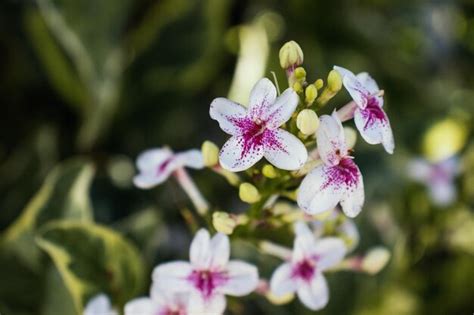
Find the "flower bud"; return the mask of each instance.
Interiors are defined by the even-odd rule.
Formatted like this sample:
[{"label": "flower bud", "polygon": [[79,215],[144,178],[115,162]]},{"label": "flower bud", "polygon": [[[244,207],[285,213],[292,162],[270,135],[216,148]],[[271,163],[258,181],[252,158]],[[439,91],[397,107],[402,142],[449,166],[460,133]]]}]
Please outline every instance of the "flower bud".
[{"label": "flower bud", "polygon": [[299,93],[303,92],[303,88],[300,82],[298,81],[294,83],[293,86],[292,85],[294,91],[298,93]]},{"label": "flower bud", "polygon": [[262,174],[266,177],[272,179],[277,177],[278,176],[278,172],[276,170],[272,165],[268,164],[266,164],[262,169]]},{"label": "flower bud", "polygon": [[237,224],[236,222],[228,213],[224,212],[214,212],[212,217],[213,221],[212,220],[214,228],[218,231],[227,235],[233,234],[232,233],[235,228]]},{"label": "flower bud", "polygon": [[297,119],[297,128],[305,135],[309,135],[314,134],[319,126],[319,119],[315,111],[308,109],[304,109],[298,114]]},{"label": "flower bud", "polygon": [[249,183],[242,183],[239,188],[239,196],[241,200],[245,202],[250,204],[258,202],[261,198],[261,196],[257,188],[253,185]]},{"label": "flower bud", "polygon": [[201,149],[204,163],[205,166],[210,167],[214,166],[214,165],[218,164],[219,156],[219,149],[213,142],[209,141],[205,141],[202,145]]},{"label": "flower bud", "polygon": [[368,252],[362,260],[361,269],[366,272],[373,275],[376,274],[384,268],[387,264],[389,260],[391,255],[389,251],[384,247],[375,247]]},{"label": "flower bud", "polygon": [[349,127],[344,127],[344,133],[346,141],[347,148],[350,149],[354,148],[355,145],[357,140],[357,133],[353,128]]},{"label": "flower bud", "polygon": [[311,84],[307,86],[305,90],[305,100],[307,104],[307,105],[311,105],[315,100],[317,98],[318,92],[316,86],[313,84]]},{"label": "flower bud", "polygon": [[299,67],[295,69],[294,74],[296,80],[301,82],[305,81],[306,77],[306,72],[304,68],[303,67]]},{"label": "flower bud", "polygon": [[338,92],[342,87],[342,78],[338,71],[334,70],[331,70],[328,75],[327,84],[329,89],[333,92]]},{"label": "flower bud", "polygon": [[279,56],[280,64],[283,69],[293,68],[298,66],[302,64],[304,57],[303,52],[300,46],[294,41],[289,41],[282,46],[279,52]]},{"label": "flower bud", "polygon": [[317,79],[314,84],[317,89],[318,90],[319,90],[323,87],[324,83],[325,82],[321,79]]}]

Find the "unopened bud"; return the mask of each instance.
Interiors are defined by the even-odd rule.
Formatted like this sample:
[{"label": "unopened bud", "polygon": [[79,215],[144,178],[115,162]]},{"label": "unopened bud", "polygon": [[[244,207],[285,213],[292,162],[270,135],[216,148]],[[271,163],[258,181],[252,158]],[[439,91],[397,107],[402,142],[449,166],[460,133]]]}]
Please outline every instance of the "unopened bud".
[{"label": "unopened bud", "polygon": [[355,145],[357,140],[357,133],[353,128],[349,127],[344,127],[344,133],[346,141],[347,148],[350,149],[354,148]]},{"label": "unopened bud", "polygon": [[209,141],[205,141],[202,145],[201,149],[204,163],[205,166],[210,167],[215,165],[218,164],[219,158],[219,149],[213,142]]},{"label": "unopened bud", "polygon": [[307,105],[311,105],[315,100],[317,98],[318,92],[316,86],[313,84],[311,84],[307,86],[305,90],[305,100]]},{"label": "unopened bud", "polygon": [[237,224],[236,220],[229,215],[228,213],[224,212],[214,212],[212,217],[213,221],[213,225],[215,229],[219,232],[229,235],[232,234],[232,233],[235,228]]},{"label": "unopened bud", "polygon": [[368,252],[362,260],[361,269],[366,272],[370,274],[376,274],[384,268],[387,264],[389,260],[391,255],[389,251],[384,247],[375,247]]},{"label": "unopened bud", "polygon": [[319,90],[323,87],[324,83],[325,82],[321,79],[317,79],[314,84],[317,89],[318,90]]},{"label": "unopened bud", "polygon": [[306,77],[306,72],[304,68],[303,67],[299,67],[295,69],[294,74],[296,80],[301,82],[305,81]]},{"label": "unopened bud", "polygon": [[301,83],[298,81],[294,83],[293,86],[292,85],[294,91],[298,93],[302,93],[303,92],[303,88]]},{"label": "unopened bud", "polygon": [[242,183],[239,188],[239,196],[241,200],[245,202],[250,204],[258,202],[261,198],[261,196],[257,188],[253,185],[249,183]]},{"label": "unopened bud", "polygon": [[328,75],[327,82],[328,88],[333,92],[338,92],[342,87],[342,78],[338,71],[334,70],[331,70]]},{"label": "unopened bud", "polygon": [[297,128],[305,135],[310,135],[315,133],[319,126],[319,119],[315,111],[308,109],[304,109],[298,114],[297,119]]},{"label": "unopened bud", "polygon": [[272,165],[268,164],[266,164],[262,169],[262,174],[266,177],[272,179],[277,177],[278,176],[278,172],[276,170]]},{"label": "unopened bud", "polygon": [[283,69],[293,68],[298,66],[302,64],[304,59],[303,51],[299,45],[294,41],[289,41],[282,46],[279,52],[279,56],[280,64]]}]

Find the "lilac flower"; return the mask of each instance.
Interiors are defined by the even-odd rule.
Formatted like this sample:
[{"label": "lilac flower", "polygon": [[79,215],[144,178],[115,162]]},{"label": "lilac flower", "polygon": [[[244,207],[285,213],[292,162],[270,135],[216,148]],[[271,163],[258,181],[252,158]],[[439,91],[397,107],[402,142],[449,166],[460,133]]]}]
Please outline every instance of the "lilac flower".
[{"label": "lilac flower", "polygon": [[459,159],[456,157],[452,157],[435,163],[432,163],[420,158],[412,160],[408,166],[408,174],[412,179],[425,185],[428,189],[429,195],[431,199],[436,205],[443,206],[448,205],[455,200],[457,193],[456,187],[454,180],[460,170]]},{"label": "lilac flower", "polygon": [[229,261],[230,251],[229,238],[224,234],[218,233],[211,239],[208,230],[201,229],[196,235],[190,247],[190,263],[183,261],[178,261],[167,263],[157,266],[153,272],[153,280],[161,289],[170,292],[190,293],[189,303],[196,312],[201,311],[206,314],[220,314],[224,311],[226,304],[225,295],[244,296],[255,290],[258,284],[258,272],[255,266],[242,261],[234,260]]},{"label": "lilac flower", "polygon": [[163,147],[164,148],[151,149],[141,153],[137,159],[137,166],[140,172],[134,179],[135,185],[140,188],[150,188],[160,184],[167,180],[169,176],[179,169],[184,167],[188,167],[196,169],[200,169],[204,167],[202,155],[200,151],[195,149],[186,151],[185,152],[175,153],[169,148]]},{"label": "lilac flower", "polygon": [[364,201],[364,189],[362,176],[358,167],[354,162],[348,151],[345,139],[343,127],[335,111],[332,116],[324,115],[320,117],[321,123],[316,135],[317,139],[318,152],[323,163],[312,170],[303,180],[298,191],[297,200],[299,207],[309,214],[318,214],[333,209],[339,202],[346,216],[354,217],[361,211]]},{"label": "lilac flower", "polygon": [[105,294],[98,294],[89,300],[84,310],[83,315],[118,315],[117,311],[113,309],[109,299]]},{"label": "lilac flower", "polygon": [[220,163],[223,168],[236,172],[248,169],[264,157],[276,167],[287,170],[296,170],[304,164],[307,158],[307,150],[301,141],[295,136],[279,127],[290,119],[298,104],[299,98],[295,91],[290,88],[286,90],[277,98],[276,89],[270,80],[263,78],[257,82],[250,94],[249,108],[247,109],[241,105],[224,98],[217,98],[211,103],[210,110],[211,118],[218,121],[221,129],[232,136],[224,145],[220,152]]},{"label": "lilac flower", "polygon": [[125,306],[125,315],[188,315],[192,314],[189,305],[189,294],[185,293],[171,293],[166,290],[160,290],[156,284],[151,287],[150,297],[146,297],[138,298],[128,302]]},{"label": "lilac flower", "polygon": [[343,84],[357,105],[354,112],[354,120],[357,128],[366,142],[370,144],[377,144],[382,143],[385,149],[388,153],[392,154],[394,150],[394,140],[392,131],[389,120],[383,109],[383,91],[380,90],[377,84],[369,74],[365,72],[360,73],[356,75],[350,71],[342,67],[334,66],[334,69],[338,71],[343,78]]},{"label": "lilac flower", "polygon": [[291,259],[278,267],[274,272],[270,281],[270,287],[272,294],[278,297],[287,295],[296,292],[298,297],[303,304],[312,310],[318,310],[324,308],[328,302],[329,298],[328,286],[323,274],[324,271],[340,263],[345,256],[346,250],[343,241],[337,238],[330,237],[317,240],[309,229],[305,224],[300,222],[296,226],[296,235]]}]

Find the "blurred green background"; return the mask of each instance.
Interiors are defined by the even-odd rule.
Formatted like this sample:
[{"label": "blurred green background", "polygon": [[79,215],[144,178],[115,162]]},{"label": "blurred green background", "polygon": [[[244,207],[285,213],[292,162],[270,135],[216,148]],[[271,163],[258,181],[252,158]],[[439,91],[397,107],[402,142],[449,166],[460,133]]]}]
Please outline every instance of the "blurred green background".
[{"label": "blurred green background", "polygon": [[[472,314],[474,308],[474,145],[472,138],[474,105],[474,2],[469,0],[448,1],[342,0],[325,1],[149,0],[5,0],[0,3],[0,102],[4,111],[0,126],[0,229],[2,236],[0,259],[0,313],[5,315],[50,314],[73,315],[94,292],[107,292],[117,304],[147,292],[150,270],[157,263],[186,256],[191,233],[184,222],[189,216],[187,200],[173,181],[147,192],[133,188],[134,160],[142,150],[167,144],[176,150],[199,147],[207,139],[222,145],[226,137],[208,115],[209,104],[215,96],[227,96],[244,102],[251,84],[274,70],[282,83],[285,76],[278,63],[278,49],[286,40],[297,40],[306,55],[304,65],[310,79],[324,78],[334,64],[371,73],[385,91],[387,111],[395,134],[396,148],[394,156],[386,155],[380,146],[369,146],[359,139],[355,155],[366,185],[366,207],[356,221],[361,234],[360,253],[377,244],[389,247],[393,254],[390,265],[377,277],[343,272],[329,276],[331,302],[320,314]],[[457,197],[451,204],[440,206],[432,202],[424,186],[411,181],[406,174],[407,162],[418,156],[435,162],[451,156],[459,157],[461,172],[456,178]],[[207,170],[192,174],[212,204],[231,212],[243,209],[234,188],[228,187],[223,180]],[[229,302],[229,314],[309,314],[299,302],[277,307],[257,295]],[[262,276],[268,277],[279,262],[269,257],[253,254],[253,247],[244,243],[235,253],[260,265]],[[341,93],[328,104],[327,112],[349,100],[347,93]],[[49,224],[56,219],[74,219],[73,227],[63,223]],[[86,250],[77,244],[78,238],[88,245]],[[64,259],[64,252],[74,258],[73,262]]]}]

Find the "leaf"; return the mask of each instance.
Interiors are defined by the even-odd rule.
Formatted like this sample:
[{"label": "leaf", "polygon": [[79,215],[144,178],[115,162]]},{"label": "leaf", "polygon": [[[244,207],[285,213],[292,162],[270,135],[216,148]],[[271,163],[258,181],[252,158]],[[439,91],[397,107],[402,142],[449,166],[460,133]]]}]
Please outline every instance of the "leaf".
[{"label": "leaf", "polygon": [[44,295],[42,298],[42,305],[41,314],[44,315],[76,315],[76,311],[74,307],[74,303],[71,296],[64,283],[57,269],[52,265],[46,273],[45,287],[44,291]]},{"label": "leaf", "polygon": [[37,230],[43,225],[51,220],[64,219],[70,219],[84,221],[90,221],[92,218],[92,210],[88,194],[88,191],[94,172],[92,165],[84,159],[75,159],[64,162],[53,169],[44,182],[41,188],[28,204],[22,214],[7,230],[3,236],[1,244],[3,249],[17,256],[21,261],[34,270],[39,270],[40,266],[40,256],[41,252],[35,245],[34,238]]},{"label": "leaf", "polygon": [[144,266],[138,252],[134,246],[113,230],[96,224],[76,221],[57,221],[47,225],[42,231],[36,242],[52,259],[62,278],[73,300],[77,312],[81,314],[85,303],[94,295],[100,292],[104,292],[111,298],[113,302],[121,308],[129,300],[137,295],[140,291],[144,282]]}]

